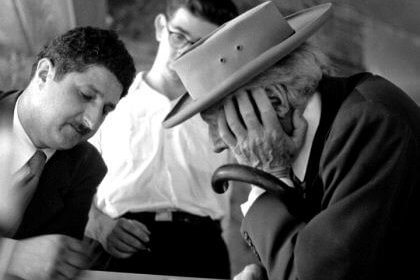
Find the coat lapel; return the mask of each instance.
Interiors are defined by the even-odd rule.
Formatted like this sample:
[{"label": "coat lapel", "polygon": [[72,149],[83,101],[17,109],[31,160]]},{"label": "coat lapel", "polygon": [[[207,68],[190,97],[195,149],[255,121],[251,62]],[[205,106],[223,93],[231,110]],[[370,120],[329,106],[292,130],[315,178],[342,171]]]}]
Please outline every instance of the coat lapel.
[{"label": "coat lapel", "polygon": [[[63,209],[64,205],[63,197],[68,189],[71,181],[69,171],[71,167],[68,166],[70,162],[68,153],[65,151],[57,151],[47,163],[43,171],[35,194],[32,200],[28,206],[21,224],[16,234],[15,238],[22,238],[26,236],[30,236],[36,232],[42,232],[42,228],[52,220]],[[64,223],[67,221],[55,221]]]},{"label": "coat lapel", "polygon": [[323,195],[323,185],[319,176],[319,165],[323,149],[336,116],[343,102],[353,90],[359,81],[370,76],[368,73],[360,73],[347,78],[341,78],[324,76],[319,85],[318,90],[321,95],[321,100],[322,106],[320,123],[316,132],[310,154],[307,171],[305,177],[305,197],[307,208],[307,220],[311,219],[314,214],[318,213],[321,209],[320,201]]}]

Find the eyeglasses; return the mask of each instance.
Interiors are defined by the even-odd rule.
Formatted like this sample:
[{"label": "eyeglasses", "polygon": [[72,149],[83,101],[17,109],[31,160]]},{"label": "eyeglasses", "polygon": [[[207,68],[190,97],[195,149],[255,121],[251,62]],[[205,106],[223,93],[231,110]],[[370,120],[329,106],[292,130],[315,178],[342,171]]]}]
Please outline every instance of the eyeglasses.
[{"label": "eyeglasses", "polygon": [[193,41],[188,39],[183,33],[173,30],[171,30],[170,26],[167,22],[166,27],[166,28],[168,32],[168,36],[169,42],[172,47],[176,49],[182,49],[187,46],[191,46],[193,44],[199,40],[197,40]]}]

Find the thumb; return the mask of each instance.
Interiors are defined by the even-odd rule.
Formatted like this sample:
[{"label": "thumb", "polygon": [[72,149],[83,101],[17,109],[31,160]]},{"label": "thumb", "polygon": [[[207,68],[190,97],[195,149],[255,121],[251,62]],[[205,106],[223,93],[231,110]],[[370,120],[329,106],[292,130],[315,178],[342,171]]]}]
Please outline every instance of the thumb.
[{"label": "thumb", "polygon": [[306,134],[308,125],[306,120],[303,116],[303,109],[295,109],[293,113],[293,122],[294,130],[292,135],[292,139],[295,144],[298,149],[302,146],[305,139]]}]

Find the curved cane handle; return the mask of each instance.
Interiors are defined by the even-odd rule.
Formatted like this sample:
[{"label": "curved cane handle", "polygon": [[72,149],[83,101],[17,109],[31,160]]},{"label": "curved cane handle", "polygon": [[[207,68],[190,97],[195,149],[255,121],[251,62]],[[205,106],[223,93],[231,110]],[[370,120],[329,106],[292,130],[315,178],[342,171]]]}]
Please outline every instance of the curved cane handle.
[{"label": "curved cane handle", "polygon": [[291,205],[294,209],[299,204],[300,204],[303,198],[303,192],[301,186],[297,186],[291,187],[286,184],[274,176],[261,170],[253,168],[252,167],[238,164],[227,164],[218,168],[213,174],[211,183],[214,191],[217,193],[224,193],[229,188],[229,180],[238,181],[255,185],[283,198],[287,204]]}]

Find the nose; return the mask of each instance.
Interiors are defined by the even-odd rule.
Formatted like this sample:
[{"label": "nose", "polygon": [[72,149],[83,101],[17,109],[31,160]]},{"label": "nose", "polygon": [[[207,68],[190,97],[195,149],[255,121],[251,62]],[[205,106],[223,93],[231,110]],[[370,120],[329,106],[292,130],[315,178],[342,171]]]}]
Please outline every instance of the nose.
[{"label": "nose", "polygon": [[227,146],[219,135],[217,128],[218,127],[215,127],[209,126],[209,136],[212,142],[213,146],[213,152],[218,153],[222,152],[223,150],[228,149],[228,146]]},{"label": "nose", "polygon": [[220,140],[220,141],[215,142],[214,140],[213,145],[213,152],[218,153],[219,153],[225,150],[226,149],[228,149],[228,147],[224,142]]},{"label": "nose", "polygon": [[102,111],[103,111],[102,107],[98,104],[92,104],[88,105],[83,115],[82,124],[87,128],[92,131],[96,131],[100,124],[101,124],[103,117]]}]

